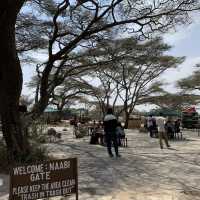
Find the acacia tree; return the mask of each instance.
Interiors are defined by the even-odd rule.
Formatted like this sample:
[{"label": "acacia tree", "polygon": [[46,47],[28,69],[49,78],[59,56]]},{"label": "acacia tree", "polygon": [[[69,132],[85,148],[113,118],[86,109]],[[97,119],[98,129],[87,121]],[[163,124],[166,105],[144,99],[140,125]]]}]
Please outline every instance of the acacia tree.
[{"label": "acacia tree", "polygon": [[51,27],[51,24],[44,21],[40,20],[33,15],[26,13],[20,12],[22,13],[19,13],[16,23],[16,45],[17,51],[19,54],[23,53],[26,55],[25,53],[28,51],[47,48],[48,44],[48,40],[47,33],[48,28]]},{"label": "acacia tree", "polygon": [[153,104],[165,109],[166,108],[171,110],[175,110],[182,111],[185,107],[197,104],[198,102],[199,104],[200,97],[199,95],[189,94],[185,94],[181,92],[179,93],[174,94],[166,92],[162,95],[148,96],[140,100],[139,103],[148,103]]},{"label": "acacia tree", "polygon": [[108,107],[112,107],[113,110],[115,110],[115,108],[117,101],[118,100],[120,91],[119,84],[113,81],[112,79],[101,72],[99,71],[95,71],[93,75],[97,81],[101,83],[96,87],[93,87],[93,93],[90,94],[97,99],[98,103],[102,113],[102,116],[105,116],[106,112]]},{"label": "acacia tree", "polygon": [[[113,27],[120,26],[126,24],[131,24],[133,25],[123,26],[124,29],[131,29],[132,32],[139,33],[144,37],[148,37],[151,32],[158,31],[165,31],[177,24],[179,24],[188,19],[188,12],[199,9],[199,0],[185,0],[175,1],[171,0],[149,1],[145,2],[137,0],[119,0],[99,1],[89,0],[77,1],[63,0],[59,1],[35,0],[31,3],[35,2],[43,13],[39,18],[47,21],[51,21],[52,27],[47,29],[48,35],[48,57],[46,62],[41,65],[39,71],[41,78],[39,89],[39,98],[38,102],[34,107],[31,118],[38,117],[44,110],[48,103],[51,94],[55,87],[63,82],[68,73],[63,73],[63,69],[71,66],[75,67],[79,65],[79,62],[73,63],[70,57],[70,53],[77,48],[88,43],[88,41],[93,41],[102,37],[103,32]],[[7,0],[0,3],[0,26],[1,50],[0,58],[1,62],[0,75],[0,112],[2,120],[2,127],[3,133],[8,149],[9,160],[17,159],[20,156],[29,154],[29,148],[21,126],[20,115],[18,110],[19,98],[21,93],[22,83],[22,75],[20,63],[16,51],[15,28],[17,17],[23,5],[27,1],[23,0]],[[53,17],[49,17],[46,13],[47,10],[52,11]],[[53,79],[49,78],[54,69]],[[28,0],[26,6],[30,5]],[[36,14],[36,7],[33,7]],[[60,75],[60,80],[56,77]],[[47,4],[52,6],[44,6]]]},{"label": "acacia tree", "polygon": [[109,100],[111,95],[114,99],[113,107],[119,99],[123,102],[123,106],[120,112],[124,112],[125,116],[125,126],[127,129],[128,125],[129,118],[135,107],[144,97],[148,97],[154,93],[162,92],[161,84],[157,82],[152,84],[155,79],[166,70],[170,68],[175,67],[182,62],[184,58],[177,58],[163,54],[170,49],[170,46],[164,44],[160,38],[156,38],[147,42],[140,43],[133,38],[125,38],[127,39],[105,41],[99,45],[97,50],[93,52],[95,56],[95,52],[98,55],[97,60],[99,56],[102,58],[104,54],[106,58],[111,56],[114,62],[108,64],[108,66],[101,69],[96,72],[98,78],[100,77],[101,82],[108,87],[103,91],[105,91],[105,95]]},{"label": "acacia tree", "polygon": [[50,98],[49,103],[50,104],[56,105],[59,112],[61,113],[66,106],[70,104],[71,104],[72,101],[80,101],[83,99],[83,95],[90,95],[91,91],[92,92],[90,87],[88,87],[87,83],[86,85],[82,78],[77,78],[79,77],[74,78],[72,77],[63,82],[63,84],[58,87],[54,90],[54,92]]},{"label": "acacia tree", "polygon": [[177,87],[187,93],[195,92],[196,90],[196,92],[200,91],[200,70],[195,70],[197,71],[194,71],[192,75],[188,77],[182,79],[177,82]]}]

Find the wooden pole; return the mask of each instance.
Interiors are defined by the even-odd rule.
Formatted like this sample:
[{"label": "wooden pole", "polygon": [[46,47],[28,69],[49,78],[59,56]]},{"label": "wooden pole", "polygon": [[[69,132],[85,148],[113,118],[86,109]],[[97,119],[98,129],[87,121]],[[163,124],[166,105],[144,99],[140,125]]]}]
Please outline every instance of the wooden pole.
[{"label": "wooden pole", "polygon": [[77,157],[75,161],[76,171],[76,200],[78,200],[78,161]]}]

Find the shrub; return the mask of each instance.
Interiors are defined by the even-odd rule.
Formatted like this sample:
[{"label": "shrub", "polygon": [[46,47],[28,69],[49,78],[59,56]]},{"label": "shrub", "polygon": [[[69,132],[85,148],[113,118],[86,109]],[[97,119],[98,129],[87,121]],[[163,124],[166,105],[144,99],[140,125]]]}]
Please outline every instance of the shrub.
[{"label": "shrub", "polygon": [[34,121],[29,128],[28,133],[30,139],[39,143],[44,143],[48,141],[48,139],[46,133],[47,129],[47,125],[43,118],[41,118],[39,119]]},{"label": "shrub", "polygon": [[[39,162],[47,160],[49,160],[48,153],[45,147],[42,146],[35,142],[30,145],[30,151],[29,155],[24,156],[16,158],[15,158],[17,161],[16,165],[21,164],[26,164],[30,163]],[[9,173],[10,166],[8,161],[7,148],[5,143],[3,139],[1,140],[0,141],[0,173]]]},{"label": "shrub", "polygon": [[36,143],[32,143],[31,145],[31,149],[30,147],[31,151],[30,154],[25,158],[23,162],[25,163],[29,163],[44,161],[49,159],[47,149],[43,146],[41,146]]}]

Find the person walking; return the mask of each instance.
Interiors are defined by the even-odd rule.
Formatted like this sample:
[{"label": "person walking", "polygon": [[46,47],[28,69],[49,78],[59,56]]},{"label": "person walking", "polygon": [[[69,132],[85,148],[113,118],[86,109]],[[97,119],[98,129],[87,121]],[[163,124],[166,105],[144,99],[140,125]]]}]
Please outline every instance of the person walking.
[{"label": "person walking", "polygon": [[169,148],[170,146],[168,142],[168,139],[167,134],[165,130],[165,123],[166,119],[164,118],[162,112],[161,114],[160,112],[159,117],[156,118],[156,123],[158,128],[159,140],[160,144],[160,148],[163,149],[163,144],[162,140],[164,139],[164,141],[167,147]]},{"label": "person walking", "polygon": [[118,150],[118,144],[116,130],[117,124],[117,120],[113,113],[113,112],[112,108],[108,108],[107,113],[104,118],[104,123],[103,121],[105,135],[106,139],[107,146],[107,150],[110,157],[113,157],[112,148],[111,150],[112,144],[112,142],[115,150],[116,157],[120,157]]},{"label": "person walking", "polygon": [[157,127],[156,126],[156,122],[155,118],[151,115],[149,115],[149,117],[147,119],[147,124],[148,130],[150,134],[150,137],[153,137],[154,133],[155,132],[156,132]]}]

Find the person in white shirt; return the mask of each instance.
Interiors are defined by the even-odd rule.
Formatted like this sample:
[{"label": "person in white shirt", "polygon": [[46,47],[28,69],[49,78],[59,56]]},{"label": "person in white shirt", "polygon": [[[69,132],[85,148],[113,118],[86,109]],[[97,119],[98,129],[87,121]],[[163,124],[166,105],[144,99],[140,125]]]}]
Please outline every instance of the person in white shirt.
[{"label": "person in white shirt", "polygon": [[160,116],[156,118],[156,122],[158,129],[159,136],[160,148],[163,149],[163,144],[162,140],[164,139],[164,141],[167,147],[171,147],[170,146],[168,142],[168,139],[167,134],[165,129],[165,125],[166,119],[164,118],[162,113],[159,114]]}]

